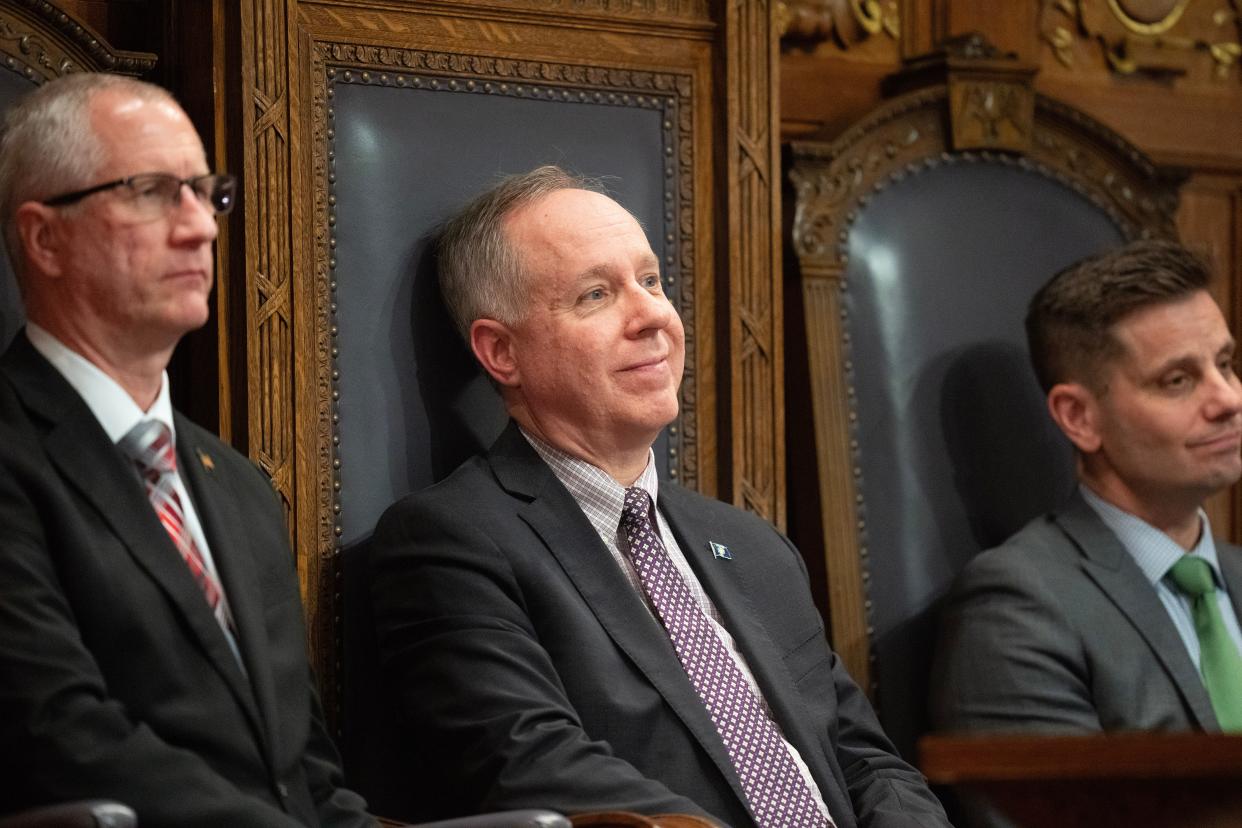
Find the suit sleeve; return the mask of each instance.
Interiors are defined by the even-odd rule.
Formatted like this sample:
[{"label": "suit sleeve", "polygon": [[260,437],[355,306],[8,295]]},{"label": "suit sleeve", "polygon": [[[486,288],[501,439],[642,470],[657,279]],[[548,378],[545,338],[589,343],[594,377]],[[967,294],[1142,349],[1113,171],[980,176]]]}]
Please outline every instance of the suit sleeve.
[{"label": "suit sleeve", "polygon": [[1021,549],[1004,547],[979,555],[964,569],[951,593],[943,615],[931,686],[931,717],[934,728],[944,731],[990,731],[1095,732],[1103,730],[1092,700],[1083,646],[1038,568]]},{"label": "suit sleeve", "polygon": [[135,809],[143,823],[194,826],[242,825],[287,828],[298,824],[284,813],[238,790],[194,753],[170,745],[144,724],[131,718],[123,704],[110,696],[108,687],[79,633],[73,609],[66,598],[34,505],[10,468],[0,467],[0,640],[0,744],[6,746],[0,757],[0,779],[20,781],[20,791],[0,792],[0,812],[32,803],[91,798],[118,798]]},{"label": "suit sleeve", "polygon": [[338,828],[374,826],[377,822],[365,812],[366,804],[362,797],[345,787],[339,755],[326,727],[313,676],[308,676],[307,684],[312,704],[312,717],[309,736],[302,763],[321,826],[325,828]]},{"label": "suit sleeve", "polygon": [[[375,819],[366,813],[366,803],[361,796],[346,787],[339,753],[327,729],[314,675],[308,666],[305,677],[308,716],[307,735],[301,758],[302,771],[321,826],[325,828],[349,828],[376,825]],[[225,447],[214,453],[222,461],[240,460],[237,476],[243,475],[251,489],[251,494],[244,496],[267,509],[263,519],[266,526],[276,527],[277,538],[268,545],[284,558],[281,574],[288,574],[279,583],[296,593],[296,559],[285,540],[285,532],[280,501],[268,477],[253,463],[236,455],[230,456]],[[299,594],[295,615],[286,622],[300,628],[302,624],[302,606]],[[270,595],[265,599],[276,605],[281,601],[279,595]]]},{"label": "suit sleeve", "polygon": [[[854,681],[835,652],[829,651],[829,662],[833,692],[836,704],[835,717],[829,720],[829,738],[860,828],[951,828],[940,801],[931,792],[921,773],[901,758],[884,732],[869,701]],[[806,571],[802,556],[785,537],[781,537],[789,552],[796,560],[803,576],[802,589],[806,591]],[[823,699],[807,699],[809,705],[824,703]]]},{"label": "suit sleeve", "polygon": [[372,577],[375,617],[386,682],[398,688],[401,705],[422,754],[435,757],[434,775],[445,782],[437,797],[453,799],[456,813],[530,807],[549,808],[570,814],[592,811],[623,810],[651,814],[675,812],[710,816],[700,807],[616,756],[607,744],[589,737],[528,617],[517,579],[496,541],[467,512],[455,516],[406,499],[392,508],[382,519],[373,538]]}]

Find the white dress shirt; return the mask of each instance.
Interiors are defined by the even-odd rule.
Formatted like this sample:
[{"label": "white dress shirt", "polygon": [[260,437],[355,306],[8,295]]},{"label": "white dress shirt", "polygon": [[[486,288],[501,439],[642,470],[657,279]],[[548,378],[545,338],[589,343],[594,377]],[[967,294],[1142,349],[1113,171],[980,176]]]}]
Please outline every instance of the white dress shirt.
[{"label": "white dress shirt", "polygon": [[[175,448],[176,434],[169,394],[167,373],[163,375],[159,394],[149,409],[144,412],[127,392],[112,378],[95,365],[71,349],[50,333],[33,322],[26,322],[26,334],[33,347],[48,360],[84,400],[112,442],[116,445],[138,422],[153,418],[168,427]],[[217,583],[221,580],[191,497],[178,472],[172,474],[172,484],[180,500],[186,528],[201,553],[205,566]],[[240,655],[231,632],[224,627],[226,637],[240,665]],[[225,617],[231,619],[227,596],[221,583],[221,600]]]}]

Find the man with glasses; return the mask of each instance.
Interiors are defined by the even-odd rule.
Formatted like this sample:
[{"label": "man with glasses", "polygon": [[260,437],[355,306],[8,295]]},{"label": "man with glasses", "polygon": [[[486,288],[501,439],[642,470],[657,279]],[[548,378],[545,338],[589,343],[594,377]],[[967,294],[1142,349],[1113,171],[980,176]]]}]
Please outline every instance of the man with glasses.
[{"label": "man with glasses", "polygon": [[171,409],[165,368],[179,339],[208,320],[217,215],[232,208],[236,181],[208,171],[204,149],[189,119],[165,90],[118,76],[81,74],[49,82],[10,110],[0,144],[0,220],[29,321],[0,361],[0,746],[0,814],[66,800],[107,797],[130,804],[142,825],[373,825],[360,798],[342,787],[337,756],[325,731],[309,670],[296,575],[280,507],[267,479],[246,459]]}]

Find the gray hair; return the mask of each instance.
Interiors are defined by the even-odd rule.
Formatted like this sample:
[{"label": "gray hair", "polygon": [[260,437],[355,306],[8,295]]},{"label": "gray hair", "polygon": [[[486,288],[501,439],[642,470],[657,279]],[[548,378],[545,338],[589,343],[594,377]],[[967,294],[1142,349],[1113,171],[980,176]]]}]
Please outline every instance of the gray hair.
[{"label": "gray hair", "polygon": [[92,185],[92,179],[107,160],[91,123],[91,104],[98,93],[115,90],[143,100],[177,102],[169,92],[152,84],[119,75],[87,72],[75,73],[51,80],[23,97],[5,116],[0,144],[0,227],[13,266],[20,279],[24,266],[24,257],[16,227],[15,214],[18,207],[27,201],[40,201],[64,192]]},{"label": "gray hair", "polygon": [[490,318],[511,326],[520,322],[527,310],[528,273],[519,251],[515,250],[504,229],[505,218],[559,190],[578,189],[606,194],[599,182],[567,172],[556,166],[548,165],[505,179],[467,204],[444,225],[440,235],[437,250],[440,289],[449,313],[462,336],[469,343],[471,325],[477,319]]}]

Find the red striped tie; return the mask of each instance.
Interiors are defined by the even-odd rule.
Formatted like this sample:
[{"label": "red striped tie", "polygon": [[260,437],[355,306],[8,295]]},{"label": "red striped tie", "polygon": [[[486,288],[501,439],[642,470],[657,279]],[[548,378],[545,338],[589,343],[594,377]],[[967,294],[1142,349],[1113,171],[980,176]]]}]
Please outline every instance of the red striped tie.
[{"label": "red striped tie", "polygon": [[187,528],[181,502],[173,483],[176,472],[176,455],[169,427],[156,420],[144,420],[130,430],[120,442],[121,449],[136,462],[150,501],[157,515],[203,592],[209,606],[223,627],[231,628],[223,602],[220,584],[207,566],[204,558]]}]

